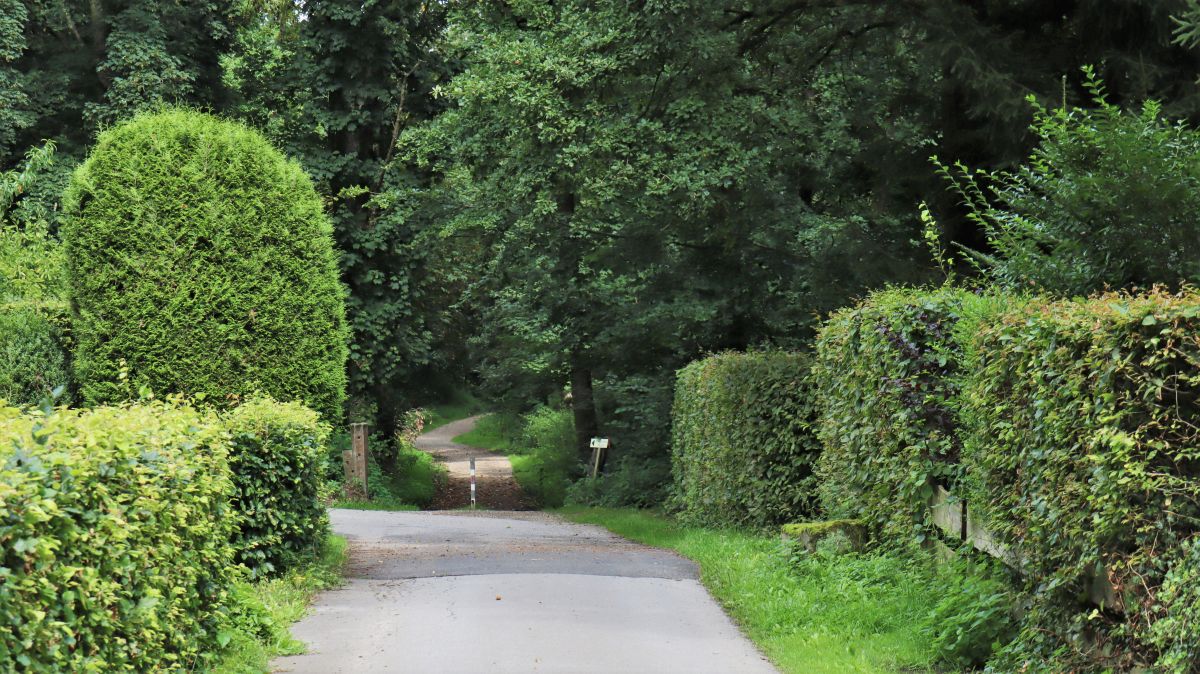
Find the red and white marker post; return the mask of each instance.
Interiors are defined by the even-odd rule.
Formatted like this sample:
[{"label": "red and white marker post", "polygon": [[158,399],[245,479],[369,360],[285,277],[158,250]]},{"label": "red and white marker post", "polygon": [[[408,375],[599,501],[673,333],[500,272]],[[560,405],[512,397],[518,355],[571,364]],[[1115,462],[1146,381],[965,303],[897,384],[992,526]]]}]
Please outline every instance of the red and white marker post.
[{"label": "red and white marker post", "polygon": [[476,474],[475,457],[470,457],[470,501],[472,509],[474,509],[476,505]]}]

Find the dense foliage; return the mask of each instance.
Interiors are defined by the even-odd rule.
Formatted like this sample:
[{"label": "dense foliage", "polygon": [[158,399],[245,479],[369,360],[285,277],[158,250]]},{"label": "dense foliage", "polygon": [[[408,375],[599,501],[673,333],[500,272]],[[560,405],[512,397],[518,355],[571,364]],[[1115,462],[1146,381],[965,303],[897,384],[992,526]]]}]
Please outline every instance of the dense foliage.
[{"label": "dense foliage", "polygon": [[242,404],[222,416],[223,427],[231,434],[230,464],[235,490],[233,503],[242,516],[235,538],[237,560],[251,570],[253,576],[275,575],[286,571],[299,560],[313,557],[329,529],[324,506],[317,493],[322,482],[330,430],[317,414],[297,403],[280,403],[259,397]]},{"label": "dense foliage", "polygon": [[[67,308],[61,304],[15,301],[0,304],[0,398],[12,405],[21,406],[35,404],[52,397],[57,388],[60,395],[66,394],[70,383],[70,376],[66,345]],[[60,402],[70,401],[68,397]]]},{"label": "dense foliage", "polygon": [[[1191,290],[1175,295],[1162,290],[1139,295],[1107,294],[1084,301],[1034,302],[983,325],[967,360],[961,423],[969,502],[1019,557],[1031,603],[1023,618],[1021,638],[1011,644],[998,666],[1002,671],[1047,667],[1059,670],[1131,669],[1137,664],[1154,665],[1154,671],[1194,672],[1200,641],[1196,631],[1194,589],[1181,585],[1197,575],[1195,546],[1200,527],[1200,495],[1197,421],[1200,416],[1200,296]],[[1083,600],[1096,573],[1116,586],[1110,605],[1100,612]]]},{"label": "dense foliage", "polygon": [[962,371],[961,321],[978,322],[984,314],[1003,308],[1014,300],[1004,296],[979,295],[963,290],[946,288],[937,290],[889,290],[876,293],[857,305],[834,314],[821,330],[816,342],[817,357],[812,378],[820,412],[817,432],[824,447],[818,465],[820,499],[824,510],[834,516],[862,518],[877,530],[906,539],[924,537],[926,507],[937,483],[952,489],[962,477],[961,449],[953,403]]},{"label": "dense foliage", "polygon": [[808,355],[784,352],[722,353],[691,364],[679,371],[673,411],[672,470],[674,480],[673,501],[685,522],[708,525],[770,525],[803,518],[815,513],[814,463],[821,450],[814,430],[815,412],[810,374],[812,362]]},{"label": "dense foliage", "polygon": [[1106,100],[1099,82],[1088,80],[1095,94],[1095,109],[1065,107],[1049,110],[1037,105],[1033,131],[1039,142],[1028,162],[1011,171],[970,173],[963,167],[942,167],[969,209],[969,214],[985,231],[992,252],[977,255],[989,276],[1008,287],[1035,287],[1060,294],[1088,293],[1111,287],[1147,286],[1158,283],[1175,285],[1200,280],[1200,225],[1195,216],[1200,207],[1200,130],[1164,118],[1161,103],[1146,102],[1139,113],[1126,112]]},{"label": "dense foliage", "polygon": [[64,228],[75,343],[74,368],[83,399],[89,404],[124,399],[139,388],[207,396],[208,402],[223,406],[257,389],[283,400],[301,400],[330,420],[341,419],[345,387],[346,336],[342,287],[338,279],[331,229],[320,198],[299,166],[286,159],[257,133],[238,124],[187,110],[146,113],[105,132],[85,163],[75,172],[66,199],[68,215]]},{"label": "dense foliage", "polygon": [[0,409],[0,437],[12,452],[0,466],[0,656],[0,670],[8,672],[56,672],[188,670],[214,653],[229,610],[228,584],[234,576],[232,535],[237,519],[230,505],[232,487],[226,465],[226,441],[217,427],[191,409],[155,403],[138,406],[22,415],[12,408]]}]

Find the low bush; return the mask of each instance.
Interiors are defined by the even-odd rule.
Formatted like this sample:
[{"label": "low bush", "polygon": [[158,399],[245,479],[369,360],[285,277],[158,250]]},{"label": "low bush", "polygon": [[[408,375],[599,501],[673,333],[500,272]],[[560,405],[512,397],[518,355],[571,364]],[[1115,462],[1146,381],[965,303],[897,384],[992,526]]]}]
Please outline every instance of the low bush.
[{"label": "low bush", "polygon": [[807,355],[783,352],[733,353],[727,352],[691,364],[679,371],[673,410],[672,461],[674,484],[672,500],[683,521],[695,524],[764,526],[802,518],[814,510],[813,466],[820,449],[813,431],[814,411],[810,381],[811,360]]},{"label": "low bush", "polygon": [[323,476],[326,451],[330,430],[315,412],[297,403],[281,403],[265,398],[255,398],[225,413],[222,420],[231,437],[232,447],[229,461],[236,490],[234,504],[243,515],[235,540],[239,559],[254,576],[271,575],[287,570],[297,559],[315,552],[326,534],[328,523],[318,492]]},{"label": "low bush", "polygon": [[67,327],[66,308],[64,304],[52,302],[14,301],[0,305],[0,398],[13,405],[22,406],[36,404],[51,396],[57,388],[65,395],[58,402],[65,403],[70,401],[70,377],[66,343]]},{"label": "low bush", "polygon": [[513,468],[514,476],[523,491],[542,507],[561,507],[565,501],[567,487],[578,474],[578,460],[575,439],[573,417],[569,410],[542,406],[523,416],[524,426],[518,443],[521,449],[510,449],[508,453]]},{"label": "low bush", "polygon": [[953,404],[959,387],[965,325],[973,325],[1019,301],[1009,296],[978,295],[962,289],[881,290],[855,306],[833,314],[817,337],[813,384],[820,412],[817,431],[824,449],[817,467],[821,505],[830,517],[862,519],[875,533],[900,541],[922,540],[926,535],[926,509],[936,483],[953,490],[962,477],[961,450]]},{"label": "low bush", "polygon": [[667,460],[657,457],[619,456],[609,462],[605,472],[596,478],[584,477],[567,486],[564,496],[564,503],[610,508],[629,507],[647,509],[660,508],[667,499],[669,486],[671,482],[671,466]]},{"label": "low bush", "polygon": [[[1030,603],[1019,638],[1006,648],[995,665],[1003,671],[1034,669],[1093,671],[1108,668],[1122,672],[1143,665],[1157,671],[1196,672],[1200,639],[1192,590],[1182,586],[1196,575],[1194,547],[1200,528],[1200,303],[1200,293],[1155,291],[1137,295],[1108,294],[1085,300],[1031,303],[982,325],[967,355],[960,413],[968,502],[1021,561]],[[1087,601],[1095,575],[1105,576],[1115,590],[1101,611]]]},{"label": "low bush", "polygon": [[230,502],[233,491],[226,462],[226,437],[210,419],[186,407],[152,403],[133,406],[23,415],[11,408],[0,409],[0,441],[12,449],[0,469],[0,672],[73,672],[190,670],[211,657],[225,637],[230,613],[229,587],[236,574],[231,541],[237,519]]}]

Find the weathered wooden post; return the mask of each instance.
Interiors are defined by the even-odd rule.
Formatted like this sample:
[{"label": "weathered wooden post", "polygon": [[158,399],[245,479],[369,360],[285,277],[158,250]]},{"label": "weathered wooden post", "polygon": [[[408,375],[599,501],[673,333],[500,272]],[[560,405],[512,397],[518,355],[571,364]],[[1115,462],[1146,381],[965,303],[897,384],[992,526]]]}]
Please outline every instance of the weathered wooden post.
[{"label": "weathered wooden post", "polygon": [[351,427],[351,449],[343,451],[343,462],[346,478],[348,496],[353,498],[356,494],[361,493],[361,498],[366,499],[368,495],[367,474],[367,454],[368,450],[367,441],[368,435],[366,423],[353,423]]}]

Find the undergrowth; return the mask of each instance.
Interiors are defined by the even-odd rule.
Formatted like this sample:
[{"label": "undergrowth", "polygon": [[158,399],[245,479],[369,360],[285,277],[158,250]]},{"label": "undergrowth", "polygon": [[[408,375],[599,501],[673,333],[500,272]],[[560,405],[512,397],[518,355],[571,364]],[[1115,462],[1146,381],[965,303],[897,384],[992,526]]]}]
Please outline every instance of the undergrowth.
[{"label": "undergrowth", "polygon": [[280,577],[257,582],[242,581],[235,585],[234,593],[239,609],[233,630],[222,634],[218,639],[225,642],[221,657],[209,674],[257,674],[271,671],[269,663],[274,656],[304,653],[305,645],[291,636],[289,627],[304,615],[311,600],[318,591],[335,586],[341,582],[347,547],[345,539],[330,534],[324,542],[320,553]]}]

